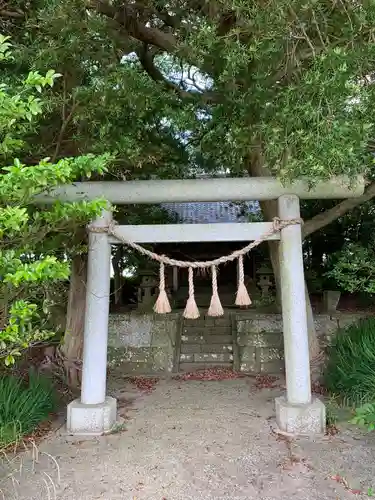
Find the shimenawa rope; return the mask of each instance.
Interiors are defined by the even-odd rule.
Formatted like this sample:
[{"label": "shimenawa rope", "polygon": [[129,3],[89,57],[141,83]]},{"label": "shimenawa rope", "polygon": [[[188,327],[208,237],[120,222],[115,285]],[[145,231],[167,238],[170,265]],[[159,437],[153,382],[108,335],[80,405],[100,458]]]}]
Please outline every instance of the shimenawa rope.
[{"label": "shimenawa rope", "polygon": [[194,269],[200,269],[211,268],[212,278],[212,286],[213,292],[209,309],[207,315],[214,316],[222,316],[224,313],[218,293],[217,278],[217,266],[233,261],[238,259],[238,288],[236,296],[235,304],[239,306],[248,306],[252,304],[244,282],[244,272],[243,257],[251,250],[270,238],[274,234],[287,227],[292,225],[303,224],[302,219],[298,219],[282,220],[276,217],[273,220],[272,228],[259,237],[259,239],[252,242],[241,249],[235,251],[228,255],[220,257],[210,261],[183,261],[170,258],[164,255],[159,255],[141,246],[134,242],[128,241],[119,234],[116,230],[117,224],[113,222],[107,226],[96,226],[92,224],[88,226],[88,231],[96,233],[107,233],[142,254],[160,263],[160,274],[159,295],[154,307],[154,311],[161,314],[170,313],[171,309],[165,287],[165,265],[174,266],[188,269],[189,295],[184,313],[184,317],[190,319],[197,319],[199,316],[199,311],[195,301],[194,290],[194,280],[193,282]]}]

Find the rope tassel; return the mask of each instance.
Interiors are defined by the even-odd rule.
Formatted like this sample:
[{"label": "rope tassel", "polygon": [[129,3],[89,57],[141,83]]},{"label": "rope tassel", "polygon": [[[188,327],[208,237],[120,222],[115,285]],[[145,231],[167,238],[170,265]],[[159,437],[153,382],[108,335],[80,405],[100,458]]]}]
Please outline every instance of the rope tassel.
[{"label": "rope tassel", "polygon": [[167,294],[165,290],[165,269],[164,264],[162,261],[160,264],[160,275],[159,294],[158,298],[154,306],[154,312],[159,314],[163,314],[170,313],[171,309]]},{"label": "rope tassel", "polygon": [[187,302],[186,307],[183,314],[184,318],[189,319],[196,319],[200,317],[200,314],[195,300],[194,289],[193,272],[193,268],[189,266],[188,270],[189,276],[188,274],[189,290],[189,296]]},{"label": "rope tassel", "polygon": [[217,270],[216,266],[213,265],[211,268],[212,272],[212,292],[213,290],[210,306],[208,312],[208,316],[216,317],[223,316],[224,312],[222,307],[218,293],[217,276]]},{"label": "rope tassel", "polygon": [[235,305],[240,306],[250,306],[252,303],[246,287],[244,283],[244,270],[243,257],[241,254],[238,258],[238,288],[236,296]]}]

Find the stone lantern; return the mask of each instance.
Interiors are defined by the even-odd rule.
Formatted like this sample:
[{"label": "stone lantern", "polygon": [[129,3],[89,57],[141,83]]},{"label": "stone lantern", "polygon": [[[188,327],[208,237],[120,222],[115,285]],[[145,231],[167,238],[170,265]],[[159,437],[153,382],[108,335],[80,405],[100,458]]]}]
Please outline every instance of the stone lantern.
[{"label": "stone lantern", "polygon": [[141,282],[138,288],[138,292],[137,296],[138,302],[138,309],[147,312],[152,312],[154,304],[157,298],[159,282],[156,273],[151,270],[144,270],[139,273],[141,277]]},{"label": "stone lantern", "polygon": [[270,289],[273,285],[273,282],[271,278],[273,275],[273,271],[271,267],[267,265],[263,265],[256,273],[258,279],[257,283],[261,290],[262,299],[263,298],[270,297],[271,293]]}]

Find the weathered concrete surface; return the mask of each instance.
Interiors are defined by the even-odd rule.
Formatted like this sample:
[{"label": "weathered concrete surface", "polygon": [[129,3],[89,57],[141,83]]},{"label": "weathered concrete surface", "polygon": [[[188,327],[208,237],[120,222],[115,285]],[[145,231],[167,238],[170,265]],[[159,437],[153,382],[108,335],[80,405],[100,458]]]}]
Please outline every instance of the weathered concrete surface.
[{"label": "weathered concrete surface", "polygon": [[[270,428],[274,423],[274,398],[282,393],[280,389],[256,391],[252,378],[244,379],[219,382],[194,382],[162,381],[151,395],[143,395],[120,380],[112,381],[113,393],[119,401],[120,413],[128,417],[124,432],[87,441],[69,439],[63,434],[53,435],[40,446],[39,462],[35,466],[35,474],[27,473],[31,468],[29,458],[24,456],[24,468],[16,496],[9,481],[1,484],[6,500],[43,500],[48,498],[60,500],[288,500],[342,500],[367,497],[363,495],[357,497],[346,488],[366,490],[374,485],[373,466],[375,454],[375,436],[345,429],[337,436],[311,440],[286,440],[272,433]],[[45,452],[56,458],[60,468],[61,484],[56,486],[56,498],[50,486],[50,498],[46,491],[48,480],[45,472],[57,483],[56,466]],[[339,474],[347,481],[346,485],[338,484],[332,477]]]},{"label": "weathered concrete surface", "polygon": [[176,338],[179,331],[180,315],[176,314],[163,315],[134,313],[110,315],[109,320],[109,327],[108,350],[109,366],[125,373],[147,373],[147,374],[164,372],[168,373],[172,372],[174,359]]},{"label": "weathered concrete surface", "polygon": [[309,404],[293,404],[289,403],[286,397],[282,396],[275,399],[276,421],[278,428],[282,431],[296,435],[312,436],[321,434],[322,436],[326,431],[326,411],[324,403],[318,399],[314,397]]},{"label": "weathered concrete surface", "polygon": [[[170,373],[173,369],[173,364],[176,357],[176,340],[181,333],[186,336],[182,328],[182,313],[173,313],[168,315],[144,314],[133,312],[133,313],[109,315],[109,365],[122,373]],[[232,333],[237,343],[240,371],[256,374],[260,373],[279,374],[284,371],[283,330],[281,314],[258,313],[254,311],[231,312],[233,329]],[[233,343],[229,335],[224,339],[223,335],[228,327],[228,314],[226,318],[216,318],[203,317],[198,320],[189,320],[189,336],[196,332],[196,344],[204,343],[203,337],[209,337],[212,342]],[[344,328],[364,317],[365,314],[342,313],[338,312],[333,315],[323,314],[315,314],[315,324],[318,336],[323,345],[329,344],[338,328]],[[182,361],[192,361],[196,353],[181,352]],[[206,352],[202,348],[198,351]]]},{"label": "weathered concrete surface", "polygon": [[69,404],[67,410],[67,429],[70,434],[79,435],[101,435],[112,430],[117,420],[117,403],[115,398],[110,397],[106,397],[104,403],[93,405],[89,405],[82,403],[80,399],[76,399]]},{"label": "weathered concrete surface", "polygon": [[[283,331],[282,318],[280,314],[267,314],[250,311],[235,314],[235,323],[237,327],[237,343],[239,347],[240,359],[240,368],[242,372],[259,373],[266,373],[277,374],[284,371],[284,364]],[[342,313],[338,312],[333,315],[325,314],[316,314],[314,318],[317,334],[322,344],[325,345],[331,342],[333,334],[340,328],[342,329],[356,322],[367,315],[363,313],[354,314],[352,313]]]}]

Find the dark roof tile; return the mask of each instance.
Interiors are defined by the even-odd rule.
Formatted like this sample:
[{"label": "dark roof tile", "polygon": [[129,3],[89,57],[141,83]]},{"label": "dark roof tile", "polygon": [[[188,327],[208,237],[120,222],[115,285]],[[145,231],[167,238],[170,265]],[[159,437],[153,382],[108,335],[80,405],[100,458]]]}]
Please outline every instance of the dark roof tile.
[{"label": "dark roof tile", "polygon": [[226,223],[247,222],[246,214],[257,214],[260,210],[258,202],[246,202],[242,203],[224,202],[193,202],[189,203],[165,203],[161,205],[170,215],[177,218],[179,222],[188,224],[209,223]]}]

